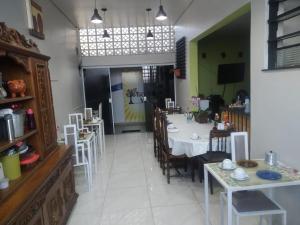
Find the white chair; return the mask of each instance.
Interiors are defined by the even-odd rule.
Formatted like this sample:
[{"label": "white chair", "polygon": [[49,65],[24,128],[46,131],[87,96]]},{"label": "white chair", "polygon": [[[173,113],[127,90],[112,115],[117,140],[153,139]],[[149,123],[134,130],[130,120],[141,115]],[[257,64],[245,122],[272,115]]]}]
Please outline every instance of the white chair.
[{"label": "white chair", "polygon": [[232,161],[235,162],[241,160],[248,160],[249,158],[248,137],[248,133],[246,132],[232,132],[231,135],[231,153]]},{"label": "white chair", "polygon": [[84,117],[86,121],[91,121],[93,118],[93,112],[92,108],[84,108]]},{"label": "white chair", "polygon": [[[260,225],[262,225],[263,216],[269,216],[269,225],[272,219],[271,216],[274,215],[282,215],[282,224],[286,225],[286,211],[276,202],[267,197],[263,192],[259,191],[237,191],[239,192],[234,192],[232,196],[233,212],[236,217],[236,225],[239,225],[240,219],[241,217],[252,216],[260,216]],[[235,162],[241,160],[249,160],[248,141],[248,136],[247,132],[231,132],[231,147],[232,161]],[[224,225],[224,202],[227,198],[225,193],[221,191],[220,195],[221,215],[221,225]]]},{"label": "white chair", "polygon": [[[90,131],[94,133],[90,135],[92,136],[89,136],[89,139],[81,139],[77,141],[85,144],[83,146],[89,150],[90,148],[93,152],[93,154],[95,165],[95,171],[97,171],[97,145],[95,142],[98,138],[94,136],[96,136],[95,132],[92,131]],[[69,124],[72,124],[76,126],[78,132],[85,132],[85,133],[89,132],[89,129],[85,127],[84,128],[83,118],[83,114],[81,113],[71,113],[73,114],[69,114]],[[91,156],[90,158],[92,158]]]},{"label": "white chair", "polygon": [[69,124],[71,124],[75,125],[78,131],[82,131],[84,130],[83,121],[83,117],[82,113],[71,113],[73,114],[69,114]]},{"label": "white chair", "polygon": [[167,109],[174,108],[175,108],[175,102],[174,101],[170,101],[168,102],[167,103]]},{"label": "white chair", "polygon": [[170,98],[165,98],[165,107],[168,108],[168,102],[171,102],[173,100]]},{"label": "white chair", "polygon": [[73,165],[75,167],[82,166],[84,167],[85,175],[88,181],[88,186],[89,190],[91,190],[92,180],[92,173],[90,164],[91,162],[86,155],[86,152],[84,148],[84,144],[77,143],[77,133],[76,126],[72,124],[73,125],[65,125],[64,128],[64,140],[65,144],[74,146],[74,151],[73,158],[74,156]]}]

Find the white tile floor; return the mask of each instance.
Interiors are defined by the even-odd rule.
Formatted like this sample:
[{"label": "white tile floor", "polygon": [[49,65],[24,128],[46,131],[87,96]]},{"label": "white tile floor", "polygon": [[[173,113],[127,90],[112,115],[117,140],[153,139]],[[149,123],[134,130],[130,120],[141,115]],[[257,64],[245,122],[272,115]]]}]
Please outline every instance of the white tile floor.
[{"label": "white tile floor", "polygon": [[[152,135],[149,133],[131,133],[112,136],[106,136],[106,152],[102,157],[99,164],[98,172],[95,176],[95,181],[91,192],[87,192],[87,188],[86,181],[81,170],[75,170],[76,189],[79,194],[79,198],[68,222],[68,225],[204,225],[204,212],[203,208],[204,198],[203,185],[197,180],[194,184],[190,178],[171,178],[171,184],[167,184],[166,177],[162,175],[162,172],[157,161],[154,157],[153,150]],[[218,206],[220,188],[214,188],[218,189],[212,197],[212,214],[211,221],[212,225],[219,225],[219,204]],[[256,223],[248,222],[241,224],[247,224],[252,225]]]}]

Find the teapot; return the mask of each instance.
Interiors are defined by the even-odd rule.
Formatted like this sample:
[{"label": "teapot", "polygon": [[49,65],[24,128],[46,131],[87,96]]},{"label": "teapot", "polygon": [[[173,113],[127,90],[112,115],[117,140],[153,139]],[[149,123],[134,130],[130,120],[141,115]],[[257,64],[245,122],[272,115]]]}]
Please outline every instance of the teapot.
[{"label": "teapot", "polygon": [[265,161],[268,165],[273,166],[275,166],[277,163],[277,154],[275,152],[271,151],[267,152],[265,154]]}]

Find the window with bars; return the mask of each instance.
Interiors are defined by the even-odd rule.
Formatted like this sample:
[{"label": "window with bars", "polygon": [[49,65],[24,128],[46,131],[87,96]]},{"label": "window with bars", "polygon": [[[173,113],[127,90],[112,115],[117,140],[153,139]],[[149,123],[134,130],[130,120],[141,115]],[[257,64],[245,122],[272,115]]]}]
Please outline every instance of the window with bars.
[{"label": "window with bars", "polygon": [[[123,55],[130,55],[158,53],[174,52],[174,47],[175,39],[174,28],[171,26],[152,26],[148,27],[136,27],[114,28],[107,28],[107,30],[110,35],[110,39],[107,40],[102,37],[104,29],[100,28],[96,28],[82,29],[79,30],[79,35],[81,51],[82,56],[100,56]],[[148,29],[151,29],[155,39],[149,40],[146,37]]]},{"label": "window with bars", "polygon": [[269,0],[269,27],[268,50],[268,69],[276,69],[287,68],[300,67],[300,0]]},{"label": "window with bars", "polygon": [[156,81],[156,76],[157,78],[156,71],[156,66],[143,66],[143,82],[146,83],[155,83]]}]

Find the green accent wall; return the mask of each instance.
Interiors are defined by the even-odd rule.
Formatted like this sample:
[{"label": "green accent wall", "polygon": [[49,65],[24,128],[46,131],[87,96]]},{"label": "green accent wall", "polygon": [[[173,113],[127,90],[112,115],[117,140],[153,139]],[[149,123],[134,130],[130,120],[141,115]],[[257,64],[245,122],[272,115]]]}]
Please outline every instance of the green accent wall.
[{"label": "green accent wall", "polygon": [[190,69],[190,88],[189,92],[190,96],[197,96],[198,94],[198,42],[196,41],[192,41],[190,42],[189,43],[189,58],[190,64],[189,62]]},{"label": "green accent wall", "polygon": [[[235,96],[238,90],[243,89],[250,93],[250,37],[229,36],[227,37],[215,36],[212,34],[198,42],[198,93],[203,94],[206,96],[213,94],[217,94],[222,96],[224,88],[223,84],[218,84],[217,82],[218,64],[242,63],[246,63],[245,74],[244,81],[236,83],[226,84],[226,87],[224,97],[226,104],[230,104]],[[226,55],[225,59],[220,55],[223,51]],[[243,57],[239,57],[239,52],[243,53]],[[204,59],[201,55],[205,52],[206,56]]]},{"label": "green accent wall", "polygon": [[198,80],[199,75],[198,48],[198,41],[205,38],[206,37],[221,28],[227,25],[237,19],[241,16],[251,11],[251,5],[252,4],[248,3],[247,4],[236,10],[236,11],[229,15],[213,26],[200,34],[189,42],[188,45],[189,50],[188,53],[187,65],[189,66],[189,74],[190,78],[189,83],[190,88],[189,92],[190,96],[196,96],[199,92],[199,78]]}]

